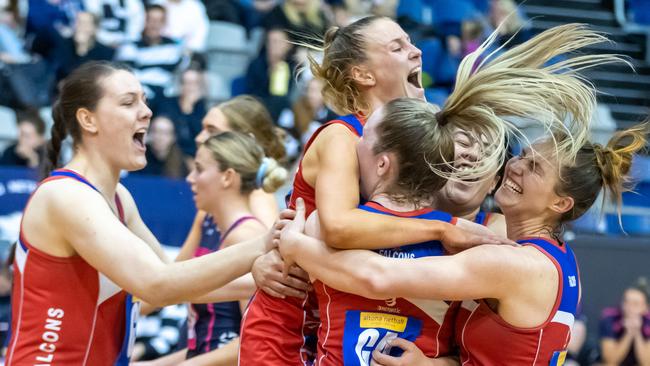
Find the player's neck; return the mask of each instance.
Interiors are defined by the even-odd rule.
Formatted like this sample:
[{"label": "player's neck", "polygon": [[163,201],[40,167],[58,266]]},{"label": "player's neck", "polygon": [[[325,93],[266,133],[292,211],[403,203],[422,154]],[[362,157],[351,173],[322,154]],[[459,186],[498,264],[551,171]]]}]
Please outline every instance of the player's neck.
[{"label": "player's neck", "polygon": [[90,158],[84,154],[75,154],[72,160],[63,168],[71,170],[79,174],[89,181],[96,188],[104,195],[106,199],[110,199],[115,196],[115,193],[120,176],[120,170],[111,166],[104,160],[99,158],[95,159]]},{"label": "player's neck", "polygon": [[236,197],[221,197],[215,205],[209,212],[213,217],[215,223],[219,229],[219,230],[223,232],[229,228],[235,221],[244,216],[253,215],[248,201],[248,196],[243,196],[239,195]]},{"label": "player's neck", "polygon": [[437,199],[439,200],[434,199],[432,207],[436,210],[446,212],[450,214],[455,217],[461,218],[470,221],[474,221],[476,217],[480,210],[480,207],[466,207],[459,205],[455,205],[447,200]]},{"label": "player's neck", "polygon": [[552,228],[547,224],[546,220],[542,217],[523,218],[517,215],[505,215],[506,221],[507,237],[512,240],[517,240],[526,237],[552,237]]},{"label": "player's neck", "polygon": [[380,204],[384,207],[397,212],[408,212],[413,211],[419,209],[413,203],[406,201],[400,202],[393,199],[388,195],[384,193],[380,193],[378,194],[374,194],[370,200]]}]

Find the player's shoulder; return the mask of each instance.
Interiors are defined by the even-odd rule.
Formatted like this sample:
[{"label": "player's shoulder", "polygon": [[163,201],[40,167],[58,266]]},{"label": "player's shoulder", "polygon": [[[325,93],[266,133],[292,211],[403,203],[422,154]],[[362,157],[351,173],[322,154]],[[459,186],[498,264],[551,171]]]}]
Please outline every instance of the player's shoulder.
[{"label": "player's shoulder", "polygon": [[329,140],[335,138],[340,138],[344,137],[350,139],[357,139],[358,137],[356,133],[351,130],[347,123],[341,120],[333,120],[327,123],[315,138],[314,142],[321,140]]},{"label": "player's shoulder", "polygon": [[74,206],[74,202],[85,202],[89,201],[91,203],[98,199],[101,199],[96,190],[87,184],[78,180],[70,178],[61,178],[59,179],[49,179],[41,183],[37,188],[32,199],[33,201],[42,200],[55,205],[60,204]]}]

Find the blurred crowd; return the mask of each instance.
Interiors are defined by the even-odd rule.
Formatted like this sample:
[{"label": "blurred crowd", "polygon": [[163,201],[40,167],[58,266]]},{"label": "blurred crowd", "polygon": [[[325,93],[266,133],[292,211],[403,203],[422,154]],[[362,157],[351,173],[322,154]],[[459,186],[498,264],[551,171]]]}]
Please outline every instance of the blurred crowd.
[{"label": "blurred crowd", "polygon": [[504,20],[495,49],[512,37],[506,48],[527,40],[531,35],[513,0],[402,0],[369,1],[365,0],[202,0],[0,0],[0,115],[3,125],[14,124],[14,132],[0,137],[1,165],[39,166],[51,121],[51,104],[57,92],[57,84],[75,68],[88,60],[112,60],[126,63],[132,68],[146,89],[150,107],[154,113],[148,140],[148,167],[139,173],[179,178],[186,174],[196,147],[194,139],[201,128],[201,121],[210,106],[241,94],[250,94],[264,103],[275,124],[285,132],[285,146],[288,152],[287,165],[295,160],[309,136],[319,125],[334,115],[324,104],[320,92],[322,85],[310,76],[308,57],[319,58],[317,48],[330,25],[343,26],[370,13],[396,18],[423,52],[424,85],[428,99],[434,103],[442,103],[452,88],[456,69],[463,56],[472,51]]}]

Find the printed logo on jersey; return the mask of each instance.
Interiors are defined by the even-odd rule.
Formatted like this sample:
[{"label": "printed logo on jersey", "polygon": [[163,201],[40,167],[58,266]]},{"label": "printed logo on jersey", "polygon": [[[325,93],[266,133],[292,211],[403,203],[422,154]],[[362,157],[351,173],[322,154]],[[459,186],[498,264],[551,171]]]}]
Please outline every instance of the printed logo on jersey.
[{"label": "printed logo on jersey", "polygon": [[46,322],[44,326],[44,331],[41,337],[42,343],[38,346],[39,354],[35,359],[41,364],[51,364],[53,361],[55,356],[55,352],[57,348],[57,343],[60,338],[60,334],[63,322],[64,314],[64,310],[57,308],[49,308],[47,311],[47,315]]},{"label": "printed logo on jersey", "polygon": [[347,311],[346,315],[343,339],[343,350],[344,366],[368,366],[371,360],[373,351],[377,348],[381,352],[395,356],[401,355],[402,350],[397,348],[393,349],[386,343],[398,337],[413,341],[420,335],[422,327],[422,322],[420,319],[392,314],[374,312],[352,311]]},{"label": "printed logo on jersey", "polygon": [[577,283],[576,276],[575,276],[571,275],[573,276],[568,276],[568,280],[570,288],[571,287],[576,287],[577,285]]},{"label": "printed logo on jersey", "polygon": [[408,259],[435,256],[439,256],[444,254],[444,250],[441,244],[436,242],[427,242],[425,243],[419,243],[396,248],[384,249],[376,250],[377,253],[385,257],[393,258]]},{"label": "printed logo on jersey", "polygon": [[555,351],[552,356],[549,365],[552,366],[563,366],[567,355],[567,351],[565,350],[563,351]]}]

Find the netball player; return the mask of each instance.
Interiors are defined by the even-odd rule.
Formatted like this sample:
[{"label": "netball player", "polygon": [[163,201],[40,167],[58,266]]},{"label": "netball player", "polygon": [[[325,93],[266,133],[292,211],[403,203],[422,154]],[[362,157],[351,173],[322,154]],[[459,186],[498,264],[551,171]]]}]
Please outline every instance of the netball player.
[{"label": "netball player", "polygon": [[[266,107],[253,97],[246,95],[241,95],[220,104],[210,109],[202,121],[202,129],[195,139],[198,147],[211,136],[227,131],[233,131],[251,135],[264,150],[265,156],[272,158],[281,163],[286,156],[280,129],[274,126]],[[252,273],[260,280],[260,287],[278,296],[286,296],[304,297],[304,292],[308,287],[306,274],[297,268],[292,269],[292,276],[285,278],[281,276],[281,268],[273,271],[265,266],[258,266],[258,270]],[[217,246],[220,240],[220,234],[211,216],[199,211],[196,216],[190,231],[176,259],[178,261],[185,260],[193,257],[197,250],[201,247],[213,248]],[[250,196],[250,205],[254,215],[260,219],[265,225],[270,226],[276,218],[278,213],[278,206],[273,194],[266,193],[261,189],[255,189]],[[212,296],[223,295],[222,299],[237,298],[241,293],[235,282],[234,286],[225,286],[217,292],[213,292]],[[276,250],[266,258],[279,257]]]},{"label": "netball player", "polygon": [[74,147],[73,159],[62,169],[56,171],[39,185],[25,208],[14,264],[15,280],[12,297],[12,336],[6,357],[9,364],[46,363],[52,365],[126,365],[133,339],[134,323],[132,315],[138,312],[128,293],[156,305],[172,304],[196,297],[225,284],[249,271],[254,259],[272,247],[271,241],[260,238],[195,259],[179,263],[166,263],[160,245],[141,220],[131,195],[119,182],[120,171],[141,169],[146,164],[144,140],[152,113],[145,103],[142,87],[133,74],[119,66],[103,62],[94,62],[83,65],[63,81],[59,98],[53,108],[54,123],[48,158],[53,166],[57,166],[62,139],[72,136]]},{"label": "netball player", "polygon": [[[287,173],[274,159],[265,157],[262,149],[252,137],[240,133],[230,132],[223,132],[208,139],[200,145],[194,162],[195,166],[187,179],[194,191],[197,208],[209,214],[214,220],[218,230],[222,233],[216,247],[201,246],[195,255],[200,256],[233,245],[263,234],[268,229],[253,214],[249,201],[253,191],[261,189],[268,193],[272,193],[286,181]],[[231,301],[191,304],[188,341],[188,348],[150,363],[151,365],[208,364],[237,364],[241,313],[256,288],[252,277],[249,273],[225,286],[233,288],[227,292],[234,292],[235,282],[238,298]],[[212,296],[208,294],[194,301],[209,300]],[[223,298],[223,291],[218,290],[214,292]],[[182,363],[186,357],[188,362]]]},{"label": "netball player", "polygon": [[[287,259],[293,258],[313,276],[337,289],[377,299],[404,297],[457,300],[484,299],[479,302],[466,301],[458,318],[456,337],[461,350],[461,362],[468,365],[509,364],[559,365],[563,363],[580,295],[580,280],[576,259],[570,247],[559,239],[562,223],[580,217],[592,205],[603,187],[609,196],[620,201],[621,192],[635,152],[646,146],[647,124],[614,134],[606,147],[585,142],[574,153],[569,146],[558,148],[569,137],[560,134],[536,143],[508,162],[502,184],[496,194],[497,203],[505,215],[509,237],[517,240],[520,246],[477,246],[456,255],[415,259],[391,259],[368,251],[337,251],[295,232],[284,233],[280,252]],[[393,358],[375,351],[376,364],[392,364]],[[414,350],[410,349],[409,360],[412,364]],[[300,231],[300,223],[296,223],[295,231]]]},{"label": "netball player", "polygon": [[[355,146],[366,117],[384,103],[401,96],[424,97],[421,85],[421,51],[411,44],[408,35],[392,20],[382,17],[367,17],[340,29],[334,28],[326,33],[324,45],[324,58],[322,64],[312,63],[312,70],[316,78],[323,80],[325,85],[323,92],[327,104],[343,117],[328,124],[316,132],[307,145],[293,184],[292,205],[298,196],[304,198],[309,212],[318,206],[321,212],[321,219],[325,237],[337,246],[355,246],[374,245],[378,247],[389,247],[401,242],[405,244],[440,239],[447,243],[466,245],[488,241],[498,243],[503,241],[494,237],[487,238],[467,233],[445,222],[402,218],[373,214],[356,208],[359,202],[358,173]],[[303,298],[275,298],[259,290],[250,303],[243,320],[241,342],[240,365],[260,364],[267,365],[302,365],[308,362],[309,356],[305,354],[305,336],[313,335],[318,324],[314,295]],[[386,234],[378,241],[375,236],[378,229]]]}]

